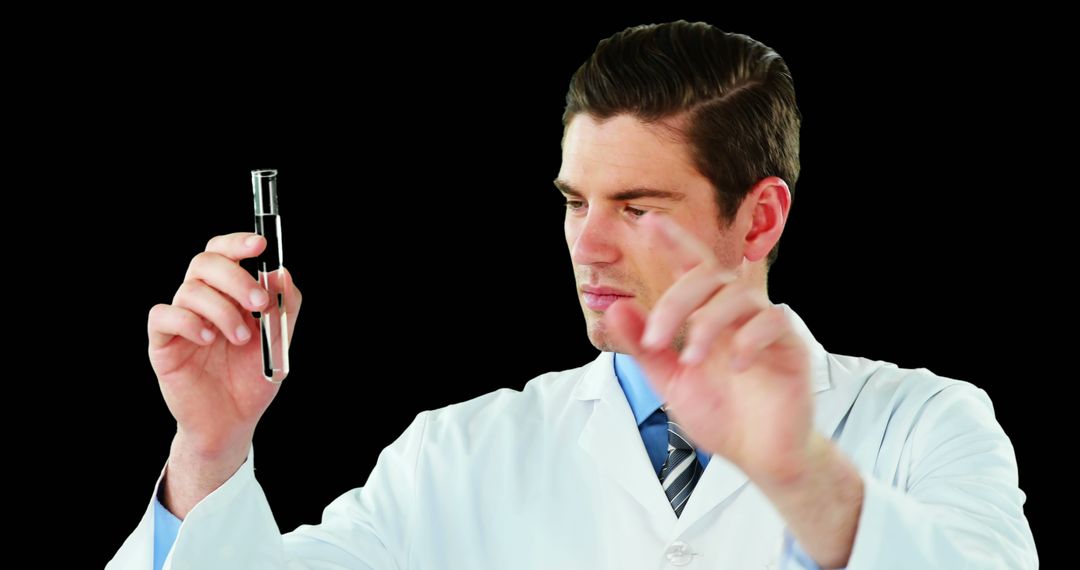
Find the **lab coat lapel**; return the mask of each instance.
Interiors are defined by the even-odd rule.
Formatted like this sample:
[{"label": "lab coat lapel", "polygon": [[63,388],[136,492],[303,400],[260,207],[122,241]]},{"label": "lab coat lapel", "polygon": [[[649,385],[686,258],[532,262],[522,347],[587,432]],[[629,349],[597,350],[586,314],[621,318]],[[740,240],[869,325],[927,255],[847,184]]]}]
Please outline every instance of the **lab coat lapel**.
[{"label": "lab coat lapel", "polygon": [[593,458],[602,476],[614,481],[646,509],[650,521],[661,536],[669,535],[677,519],[659,483],[645,449],[631,409],[614,373],[614,352],[602,352],[588,368],[574,392],[575,399],[591,401],[592,411],[585,423],[578,441],[585,452]]}]

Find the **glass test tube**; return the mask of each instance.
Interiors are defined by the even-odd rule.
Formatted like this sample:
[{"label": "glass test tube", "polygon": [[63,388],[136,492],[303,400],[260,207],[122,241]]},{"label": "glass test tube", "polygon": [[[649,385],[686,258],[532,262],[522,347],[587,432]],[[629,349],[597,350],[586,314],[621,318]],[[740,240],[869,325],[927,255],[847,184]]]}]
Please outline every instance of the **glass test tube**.
[{"label": "glass test tube", "polygon": [[285,275],[283,267],[282,238],[281,223],[277,189],[277,170],[273,169],[252,170],[252,182],[254,198],[255,231],[265,238],[267,245],[256,261],[259,283],[268,292],[269,301],[261,313],[257,313],[260,324],[260,339],[262,350],[264,379],[274,383],[281,382],[289,370],[288,357],[288,346],[289,342],[287,312],[285,304]]}]

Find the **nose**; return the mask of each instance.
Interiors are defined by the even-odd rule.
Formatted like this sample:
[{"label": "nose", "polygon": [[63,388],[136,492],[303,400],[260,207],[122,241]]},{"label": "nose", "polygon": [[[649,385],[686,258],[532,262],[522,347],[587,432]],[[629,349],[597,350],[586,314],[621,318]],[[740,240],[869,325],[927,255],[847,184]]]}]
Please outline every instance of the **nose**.
[{"label": "nose", "polygon": [[581,218],[567,218],[566,225],[567,240],[570,246],[572,263],[576,265],[588,265],[602,263],[612,263],[618,260],[620,252],[616,239],[614,225],[599,208],[594,208]]}]

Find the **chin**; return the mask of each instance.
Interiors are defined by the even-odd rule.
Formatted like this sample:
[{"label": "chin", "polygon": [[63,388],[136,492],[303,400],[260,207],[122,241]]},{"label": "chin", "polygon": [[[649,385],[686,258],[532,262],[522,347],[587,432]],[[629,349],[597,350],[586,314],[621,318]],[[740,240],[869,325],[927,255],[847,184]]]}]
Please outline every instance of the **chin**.
[{"label": "chin", "polygon": [[592,345],[600,351],[611,352],[624,352],[617,346],[615,346],[614,340],[610,338],[599,317],[590,318],[586,315],[587,325],[587,335]]},{"label": "chin", "polygon": [[[610,335],[606,329],[600,316],[592,317],[586,315],[587,335],[591,344],[600,351],[615,352],[626,354],[630,354],[630,351],[616,342]],[[685,342],[688,331],[688,324],[684,323],[676,332],[671,345],[676,352],[681,352],[685,346]]]}]

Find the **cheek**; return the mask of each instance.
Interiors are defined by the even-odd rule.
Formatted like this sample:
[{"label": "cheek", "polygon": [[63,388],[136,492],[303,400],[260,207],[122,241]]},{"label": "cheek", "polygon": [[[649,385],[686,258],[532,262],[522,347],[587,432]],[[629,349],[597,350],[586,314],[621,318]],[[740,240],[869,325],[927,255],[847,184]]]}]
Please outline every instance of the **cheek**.
[{"label": "cheek", "polygon": [[675,268],[671,265],[671,261],[669,256],[653,251],[648,257],[641,259],[640,270],[639,274],[652,299],[656,300],[674,283]]},{"label": "cheek", "polygon": [[650,307],[660,299],[671,283],[660,275],[655,273],[650,273],[644,277],[644,285],[646,299],[642,299],[643,303],[647,302]]}]

